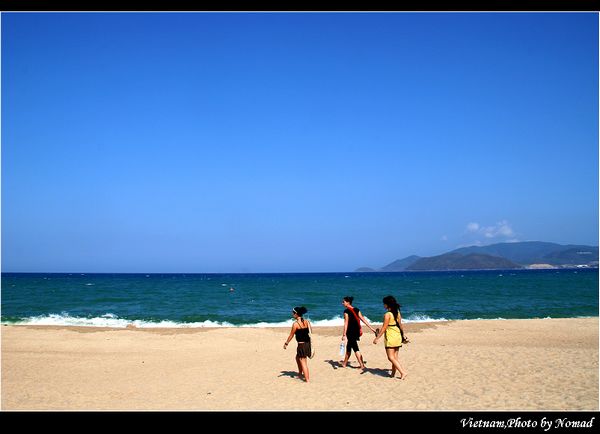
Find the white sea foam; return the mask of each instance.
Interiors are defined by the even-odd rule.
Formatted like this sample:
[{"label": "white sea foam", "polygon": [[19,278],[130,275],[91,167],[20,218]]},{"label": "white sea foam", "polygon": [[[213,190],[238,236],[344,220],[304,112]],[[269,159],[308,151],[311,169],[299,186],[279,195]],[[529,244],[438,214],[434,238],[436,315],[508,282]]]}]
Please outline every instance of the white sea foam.
[{"label": "white sea foam", "polygon": [[165,320],[157,322],[141,320],[128,320],[111,313],[107,313],[99,317],[92,317],[92,318],[72,316],[64,312],[60,314],[53,314],[30,317],[17,322],[3,322],[3,324],[28,325],[67,326],[92,327],[126,328],[128,326],[134,326],[138,328],[192,328],[215,327],[232,327],[235,325],[225,322],[217,322],[208,320],[203,322],[183,323]]},{"label": "white sea foam", "polygon": [[432,318],[426,315],[416,314],[415,315],[411,315],[407,317],[402,317],[402,322],[409,323],[414,323],[435,322],[442,322],[449,321],[448,319],[444,318]]},{"label": "white sea foam", "polygon": [[490,318],[482,318],[464,319],[460,319],[460,321],[500,321],[498,320],[504,321],[508,320],[513,321],[525,321],[533,319],[541,319],[545,320],[560,319],[577,319],[594,318],[598,318],[594,316],[586,316],[564,317],[555,317],[545,316],[547,317],[542,317],[520,318],[506,318],[502,317]]},{"label": "white sea foam", "polygon": [[[71,326],[86,327],[124,328],[131,326],[138,328],[214,328],[231,327],[254,328],[284,328],[291,327],[293,319],[279,322],[262,322],[237,325],[227,322],[221,322],[208,320],[200,322],[185,323],[167,320],[159,321],[131,320],[120,318],[112,313],[107,313],[99,317],[76,317],[64,312],[60,314],[53,314],[29,317],[17,322],[10,322],[2,321],[2,324],[19,325]],[[416,314],[402,319],[404,323],[444,322],[453,320],[444,318],[432,318],[426,315]],[[314,327],[343,327],[343,317],[337,316],[330,319],[311,321]],[[477,318],[466,321],[506,320],[508,318]],[[370,324],[380,324],[380,321],[373,321],[365,317]],[[540,319],[552,319],[550,316]],[[578,318],[593,318],[583,316]]]},{"label": "white sea foam", "polygon": [[[144,320],[131,320],[120,318],[116,315],[112,313],[107,313],[98,317],[94,317],[90,318],[73,316],[66,312],[59,314],[52,314],[29,317],[17,322],[2,322],[3,324],[20,325],[68,326],[91,327],[125,328],[129,326],[134,326],[138,328],[208,328],[231,327],[261,328],[282,327],[289,328],[294,320],[290,319],[282,322],[265,322],[237,325],[228,322],[224,322],[205,320],[207,321],[186,323],[166,320],[156,322]],[[313,326],[343,326],[343,319],[337,317],[333,319],[313,321]]]},{"label": "white sea foam", "polygon": [[62,314],[53,314],[29,317],[17,322],[13,323],[19,325],[37,325],[60,326],[75,326],[98,327],[105,327],[124,328],[131,322],[125,319],[121,319],[112,314],[106,314],[101,317],[85,318],[87,317],[75,317],[63,312]]},{"label": "white sea foam", "polygon": [[293,320],[289,320],[287,321],[275,323],[261,322],[253,324],[244,324],[239,326],[239,327],[248,328],[262,328],[283,327],[291,327],[292,321]]},{"label": "white sea foam", "polygon": [[344,325],[344,321],[342,317],[338,316],[335,317],[330,319],[311,321],[314,326],[329,327],[333,327],[342,326]]}]

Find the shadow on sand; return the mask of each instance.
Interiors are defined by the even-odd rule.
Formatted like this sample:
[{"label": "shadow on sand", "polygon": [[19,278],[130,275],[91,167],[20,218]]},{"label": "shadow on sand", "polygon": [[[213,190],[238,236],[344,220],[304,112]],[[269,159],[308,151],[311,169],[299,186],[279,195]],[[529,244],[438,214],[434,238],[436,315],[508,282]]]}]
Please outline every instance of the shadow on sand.
[{"label": "shadow on sand", "polygon": [[[391,374],[390,369],[372,368],[367,367],[359,373],[362,375],[366,373],[383,377],[390,378]],[[352,366],[349,362],[346,368],[342,368],[342,362],[334,360],[325,360],[325,362],[329,363],[334,370],[341,369],[360,369],[360,366]],[[364,361],[366,366],[367,361]]]},{"label": "shadow on sand", "polygon": [[[372,368],[366,367],[359,375],[370,374],[387,378],[391,378],[391,373],[390,369]],[[341,369],[361,369],[357,366],[351,366],[349,363],[346,368],[342,368],[342,364],[340,361],[330,360],[325,360],[325,362],[329,363],[334,370]],[[295,379],[303,380],[303,377],[299,376],[297,371],[281,371],[279,377],[287,377]]]},{"label": "shadow on sand", "polygon": [[389,378],[391,377],[391,373],[389,369],[373,368],[368,368],[368,367],[360,373],[362,375],[366,373],[367,373],[383,377]]},{"label": "shadow on sand", "polygon": [[342,368],[342,364],[340,361],[336,361],[329,359],[331,360],[325,360],[325,362],[329,363],[335,371],[336,369]]}]

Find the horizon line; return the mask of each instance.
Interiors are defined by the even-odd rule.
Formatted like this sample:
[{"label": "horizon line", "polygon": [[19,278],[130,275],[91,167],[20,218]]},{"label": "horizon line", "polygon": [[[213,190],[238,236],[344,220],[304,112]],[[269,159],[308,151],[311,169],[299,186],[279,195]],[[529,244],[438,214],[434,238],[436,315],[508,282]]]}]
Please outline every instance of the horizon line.
[{"label": "horizon line", "polygon": [[558,266],[555,268],[542,269],[534,268],[503,268],[459,269],[433,270],[410,270],[388,271],[381,271],[377,270],[373,271],[308,271],[286,272],[185,272],[112,272],[108,271],[88,272],[39,271],[0,271],[0,275],[3,274],[63,274],[76,275],[99,274],[125,274],[148,275],[171,274],[208,275],[239,274],[371,274],[414,273],[463,272],[496,271],[546,271],[569,270],[598,270],[598,267],[562,267]]}]

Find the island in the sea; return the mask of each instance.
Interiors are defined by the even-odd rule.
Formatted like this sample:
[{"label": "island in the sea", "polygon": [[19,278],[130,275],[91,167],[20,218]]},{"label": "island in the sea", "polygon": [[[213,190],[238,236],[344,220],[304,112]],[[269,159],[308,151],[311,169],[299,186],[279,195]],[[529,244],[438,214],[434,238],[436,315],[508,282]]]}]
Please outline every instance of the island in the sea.
[{"label": "island in the sea", "polygon": [[521,242],[501,243],[485,246],[473,246],[460,248],[437,256],[423,257],[412,255],[405,258],[396,260],[380,268],[361,267],[354,271],[358,272],[382,272],[417,271],[472,270],[499,269],[544,269],[567,268],[598,268],[598,246],[576,245],[562,245],[554,243],[533,241]]}]

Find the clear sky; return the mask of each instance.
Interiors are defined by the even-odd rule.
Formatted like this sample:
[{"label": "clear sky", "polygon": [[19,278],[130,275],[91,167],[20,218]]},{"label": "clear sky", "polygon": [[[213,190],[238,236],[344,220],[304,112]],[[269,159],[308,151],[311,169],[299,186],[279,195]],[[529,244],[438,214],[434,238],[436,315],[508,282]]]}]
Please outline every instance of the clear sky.
[{"label": "clear sky", "polygon": [[351,271],[360,266],[380,267],[408,255],[433,256],[466,245],[529,240],[598,245],[598,14],[568,13],[31,13],[3,13],[1,22],[2,124],[2,271],[77,272],[270,272]]}]

